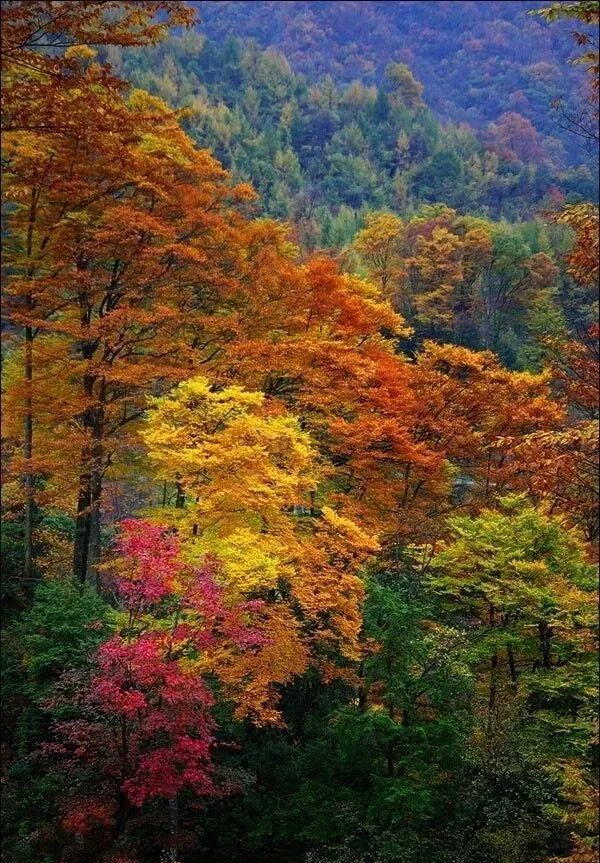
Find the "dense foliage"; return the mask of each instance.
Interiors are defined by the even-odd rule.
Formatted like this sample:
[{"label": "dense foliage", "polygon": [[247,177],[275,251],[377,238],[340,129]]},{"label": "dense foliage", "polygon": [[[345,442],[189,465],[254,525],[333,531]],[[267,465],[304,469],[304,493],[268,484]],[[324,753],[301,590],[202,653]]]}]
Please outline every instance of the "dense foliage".
[{"label": "dense foliage", "polygon": [[[465,123],[442,125],[426,104],[427,91],[404,63],[389,62],[377,85],[360,79],[337,85],[332,77],[306,79],[293,71],[283,53],[232,37],[223,43],[192,31],[149,50],[130,52],[107,49],[106,56],[119,73],[176,106],[190,109],[183,123],[200,146],[209,146],[238,179],[250,180],[260,193],[263,211],[276,217],[290,219],[301,226],[304,244],[330,243],[329,224],[334,219],[334,243],[347,239],[363,209],[388,207],[410,214],[420,203],[441,202],[473,214],[516,219],[531,216],[538,209],[552,209],[565,198],[569,201],[591,200],[596,196],[595,167],[586,156],[585,148],[578,147],[574,159],[566,159],[558,140],[541,134],[528,117],[506,104],[484,128]],[[547,115],[550,93],[543,96]],[[317,4],[335,9],[344,4]]]},{"label": "dense foliage", "polygon": [[273,2],[197,2],[203,30],[220,44],[233,35],[253,39],[264,48],[277,48],[287,57],[294,70],[313,80],[329,76],[346,85],[357,79],[369,85],[384,82],[386,66],[393,61],[406,64],[425,88],[423,99],[441,119],[482,129],[508,112],[515,112],[530,122],[547,142],[553,154],[564,150],[568,160],[578,160],[577,142],[554,123],[548,104],[561,97],[571,103],[583,75],[568,62],[578,50],[569,36],[572,30],[594,33],[586,21],[578,29],[561,15],[555,27],[547,27],[536,13],[548,4],[531,0],[504,2],[421,2],[414,0],[386,0],[382,2],[285,2]]},{"label": "dense foliage", "polygon": [[[598,446],[598,213],[593,201],[593,169],[556,143],[537,88],[530,91],[537,129],[517,111],[486,114],[472,91],[491,47],[506,70],[502,44],[526,4],[439,4],[440,18],[425,27],[424,4],[206,4],[208,31],[237,38],[205,40],[189,3],[17,0],[3,5],[3,566],[4,858],[10,863],[280,863],[594,863],[598,848],[597,640]],[[545,33],[540,55],[562,65],[573,44],[553,19],[566,17],[589,34],[599,16],[585,1],[531,17],[520,50]],[[444,66],[450,87],[462,63],[470,84],[450,106],[431,69],[442,27],[452,62]],[[580,134],[588,141],[598,66],[590,36],[580,33],[581,64],[589,82]],[[438,96],[429,103],[445,119],[470,106],[477,131],[439,122],[426,104],[420,75]],[[236,37],[250,32],[264,41],[290,50],[299,77],[282,54]],[[396,52],[400,32],[413,39],[413,54]],[[364,28],[362,66],[350,32]],[[309,33],[325,45],[308,64]],[[494,92],[508,95],[513,81],[499,75]],[[339,68],[339,45],[348,48],[348,66]],[[418,64],[415,33],[424,38]]]}]

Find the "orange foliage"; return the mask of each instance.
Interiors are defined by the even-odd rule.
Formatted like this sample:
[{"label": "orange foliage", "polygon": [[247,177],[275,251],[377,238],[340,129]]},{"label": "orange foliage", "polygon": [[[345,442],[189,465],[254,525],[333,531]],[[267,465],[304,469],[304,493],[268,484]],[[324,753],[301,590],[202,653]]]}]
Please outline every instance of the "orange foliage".
[{"label": "orange foliage", "polygon": [[[142,0],[133,4],[71,0],[55,3],[48,0],[29,0],[4,5],[2,13],[1,63],[3,81],[2,130],[82,135],[89,129],[118,132],[119,124],[104,108],[104,92],[116,96],[125,86],[110,73],[109,69],[92,62],[96,52],[89,46],[106,45],[136,46],[155,43],[167,35],[169,27],[175,25],[189,26],[194,20],[194,11],[181,0]],[[81,125],[81,110],[87,111],[86,123]]]}]

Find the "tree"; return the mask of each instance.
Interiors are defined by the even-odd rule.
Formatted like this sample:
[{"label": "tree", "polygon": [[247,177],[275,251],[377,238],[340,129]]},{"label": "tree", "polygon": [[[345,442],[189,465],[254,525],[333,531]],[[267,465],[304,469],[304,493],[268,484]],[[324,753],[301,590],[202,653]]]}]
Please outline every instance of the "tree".
[{"label": "tree", "polygon": [[448,331],[452,329],[456,287],[463,279],[461,260],[462,245],[458,237],[443,227],[434,227],[431,238],[421,237],[417,239],[415,255],[406,260],[408,274],[407,278],[406,301],[414,310],[411,316],[422,330],[432,335],[440,331]]},{"label": "tree", "polygon": [[393,97],[400,105],[404,105],[411,110],[416,110],[424,107],[424,103],[421,97],[424,87],[415,79],[410,70],[404,63],[389,63],[385,70],[386,76],[393,87]]},{"label": "tree", "polygon": [[537,131],[529,119],[515,112],[508,112],[501,115],[497,123],[490,124],[488,131],[490,146],[510,160],[519,160],[523,162],[530,162],[543,163],[548,158],[540,143]]},{"label": "tree", "polygon": [[548,22],[564,19],[570,19],[583,24],[587,27],[594,27],[593,32],[582,32],[578,29],[573,34],[577,45],[585,50],[571,62],[584,67],[589,77],[588,92],[583,94],[579,105],[574,109],[570,106],[565,107],[563,99],[557,97],[551,105],[558,113],[560,127],[580,137],[591,147],[598,144],[598,94],[600,69],[597,30],[599,19],[598,6],[588,0],[583,1],[563,4],[555,3],[550,7],[534,11],[530,13],[540,15]]},{"label": "tree", "polygon": [[483,347],[487,349],[497,349],[502,318],[511,308],[522,281],[526,274],[525,261],[529,250],[516,234],[503,225],[499,225],[492,231],[492,256],[482,282],[482,291],[481,296],[482,314],[481,335]]},{"label": "tree", "polygon": [[76,585],[72,580],[64,578],[38,583],[30,605],[18,619],[13,618],[2,632],[3,742],[7,771],[7,791],[4,802],[6,821],[5,852],[20,860],[39,859],[56,847],[57,803],[64,794],[64,782],[57,778],[37,756],[41,745],[50,739],[53,714],[45,709],[46,700],[52,696],[54,688],[65,674],[83,674],[88,667],[90,658],[111,633],[110,608],[90,587]]},{"label": "tree", "polygon": [[436,502],[435,518],[429,528],[429,537],[439,536],[441,514],[456,506],[467,506],[476,511],[482,506],[490,506],[506,492],[522,490],[526,483],[520,463],[515,461],[514,451],[530,434],[558,429],[564,422],[564,407],[550,397],[549,375],[507,371],[493,354],[449,345],[439,345],[428,340],[419,353],[414,369],[414,388],[419,406],[412,432],[414,440],[437,453],[447,464],[446,485],[441,488],[422,483],[418,491]]},{"label": "tree", "polygon": [[529,492],[533,499],[546,502],[553,512],[560,512],[569,524],[582,532],[589,545],[589,551],[592,557],[596,556],[599,527],[598,498],[598,409],[598,329],[594,326],[580,339],[546,338],[543,343],[546,361],[555,382],[568,406],[568,421],[565,427],[527,435],[515,449],[514,456],[520,470],[527,479]]},{"label": "tree", "polygon": [[[497,511],[484,511],[477,519],[459,518],[450,521],[455,537],[435,557],[426,583],[446,602],[451,621],[461,619],[473,645],[473,659],[484,684],[481,709],[489,753],[496,751],[514,721],[510,718],[511,710],[526,711],[532,724],[531,734],[544,736],[544,772],[552,782],[564,770],[587,776],[589,794],[594,792],[590,769],[594,691],[592,657],[594,650],[594,570],[586,563],[581,543],[564,529],[562,522],[535,509],[522,497],[506,497]],[[556,800],[556,807],[568,822],[568,790],[564,801]],[[569,784],[569,772],[561,775],[566,788]]]},{"label": "tree", "polygon": [[182,561],[178,540],[159,526],[131,519],[123,522],[108,582],[119,604],[118,632],[99,646],[88,674],[82,678],[65,673],[44,708],[56,712],[52,738],[43,748],[56,761],[52,769],[69,782],[69,790],[60,802],[61,814],[60,829],[74,836],[75,844],[99,851],[116,851],[139,814],[155,800],[168,802],[169,818],[161,840],[169,849],[169,859],[175,859],[179,834],[177,798],[185,788],[201,798],[217,793],[218,782],[213,776],[214,722],[210,712],[215,700],[204,678],[212,670],[211,656],[251,649],[263,641],[248,622],[259,603],[225,605],[222,591],[217,582],[218,563],[207,557],[198,568]]},{"label": "tree", "polygon": [[[69,445],[81,450],[74,565],[78,579],[94,578],[100,551],[100,511],[103,474],[113,452],[106,445],[141,414],[139,396],[158,381],[189,374],[189,347],[193,337],[180,341],[201,290],[197,268],[199,261],[211,260],[202,279],[219,259],[202,251],[202,243],[220,243],[229,230],[226,215],[233,199],[247,196],[247,189],[232,190],[222,168],[206,152],[196,151],[163,103],[135,92],[128,105],[115,105],[123,120],[119,132],[109,136],[92,129],[85,140],[61,139],[49,153],[43,136],[35,140],[7,135],[8,198],[16,203],[9,221],[11,270],[8,309],[11,321],[25,328],[25,403],[24,468],[31,502],[34,378],[32,364],[34,335],[41,338],[60,372],[57,380],[43,382],[42,398],[54,402],[52,423],[59,417],[73,435]],[[59,383],[67,392],[57,411],[56,387]],[[108,111],[114,103],[107,93]]]},{"label": "tree", "polygon": [[403,223],[401,219],[392,213],[369,213],[366,218],[366,226],[356,234],[353,244],[354,248],[369,267],[371,277],[381,284],[381,296],[393,299],[396,292],[398,283],[403,272],[403,266],[401,258],[401,250]]},{"label": "tree", "polygon": [[454,338],[457,344],[465,344],[470,347],[475,347],[478,340],[478,323],[477,319],[481,301],[483,276],[491,262],[492,252],[491,225],[480,223],[468,228],[462,238],[463,245],[462,256],[463,279],[456,289],[454,309]]},{"label": "tree", "polygon": [[568,225],[575,231],[575,241],[574,246],[568,257],[569,270],[577,282],[586,287],[597,287],[598,283],[598,209],[588,204],[568,206],[560,215],[558,221]]},{"label": "tree", "polygon": [[131,9],[118,2],[79,2],[75,0],[64,0],[58,5],[43,0],[23,1],[6,3],[3,13],[2,44],[2,70],[5,76],[3,84],[2,131],[21,131],[69,135],[80,130],[78,111],[72,112],[73,105],[87,108],[89,125],[100,123],[106,131],[116,128],[111,122],[111,117],[103,114],[103,91],[108,90],[114,97],[124,89],[123,83],[111,75],[107,67],[94,64],[91,70],[81,68],[80,58],[90,59],[95,55],[94,46],[105,45],[136,46],[154,44],[167,35],[169,27],[177,25],[190,26],[194,19],[194,11],[183,2],[139,2]]},{"label": "tree", "polygon": [[[37,291],[31,283],[39,269],[39,252],[50,240],[55,227],[43,229],[39,249],[34,248],[40,212],[44,206],[42,189],[50,180],[49,173],[55,156],[54,135],[81,138],[82,129],[101,131],[104,135],[118,130],[125,119],[115,103],[124,86],[106,68],[91,62],[95,55],[89,44],[118,45],[141,45],[155,42],[165,35],[170,24],[191,24],[194,12],[182,3],[142,2],[127,13],[119,3],[95,3],[63,2],[59,8],[43,0],[28,3],[12,2],[3,9],[2,46],[3,97],[2,104],[2,127],[4,132],[27,133],[20,146],[21,154],[28,151],[36,167],[21,186],[19,201],[28,214],[22,229],[20,256],[22,283],[19,290],[20,300],[30,318],[22,321],[24,334],[24,427],[23,432],[24,484],[24,579],[30,581],[33,573],[33,535],[35,470],[33,446],[32,388],[33,384],[33,341],[39,329],[32,320],[36,315],[44,320],[56,309],[53,303],[40,305]],[[9,177],[13,137],[7,134],[8,168]],[[39,141],[40,135],[53,136],[53,141]],[[157,15],[164,16],[161,24],[154,20]],[[62,210],[64,216],[74,201]],[[73,186],[71,196],[77,195]]]},{"label": "tree", "polygon": [[427,147],[425,152],[421,154],[415,154],[415,162],[423,162],[422,167],[418,168],[412,183],[413,190],[419,188],[421,198],[428,202],[446,201],[453,204],[456,200],[457,193],[464,181],[464,167],[458,155],[454,150],[446,149],[433,153],[429,159],[424,159],[431,150]]},{"label": "tree", "polygon": [[181,384],[170,394],[155,401],[141,435],[158,478],[177,485],[176,507],[160,512],[177,528],[185,548],[193,558],[212,552],[222,561],[227,595],[234,600],[259,597],[266,602],[262,613],[266,639],[265,657],[254,656],[251,665],[238,671],[237,715],[249,714],[261,722],[278,721],[276,684],[286,683],[305,670],[313,649],[334,648],[344,657],[353,658],[360,621],[361,582],[356,570],[377,547],[375,541],[349,519],[335,513],[325,502],[315,507],[316,457],[306,432],[301,432],[297,421],[266,401],[263,395],[234,386],[215,391],[204,378],[194,378]]}]

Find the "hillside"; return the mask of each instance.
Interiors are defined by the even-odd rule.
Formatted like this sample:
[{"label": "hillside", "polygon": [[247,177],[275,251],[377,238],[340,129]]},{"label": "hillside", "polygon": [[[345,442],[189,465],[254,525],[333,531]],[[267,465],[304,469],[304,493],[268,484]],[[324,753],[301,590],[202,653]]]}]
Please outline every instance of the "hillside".
[{"label": "hillside", "polygon": [[263,212],[304,224],[303,241],[320,244],[324,218],[337,217],[342,207],[352,211],[388,207],[408,215],[422,203],[443,202],[465,213],[512,219],[532,218],[540,209],[552,209],[557,203],[593,199],[596,194],[595,169],[583,151],[581,164],[568,167],[558,139],[541,136],[529,120],[515,111],[507,111],[480,131],[463,124],[443,123],[425,101],[427,91],[404,63],[388,64],[380,85],[358,82],[336,84],[331,77],[312,80],[293,71],[285,55],[274,49],[260,49],[254,42],[237,38],[210,38],[198,31],[171,38],[155,48],[128,52],[108,51],[107,58],[116,72],[174,105],[190,109],[184,123],[199,145],[210,149],[238,179],[251,182],[260,194]]},{"label": "hillside", "polygon": [[294,70],[314,80],[329,74],[340,82],[382,83],[386,65],[393,61],[405,62],[425,87],[424,99],[440,119],[464,122],[479,129],[508,111],[515,111],[531,121],[542,135],[557,139],[570,162],[579,160],[578,143],[556,127],[549,105],[555,99],[575,90],[581,80],[581,72],[566,62],[573,56],[574,44],[567,36],[573,28],[567,21],[550,26],[529,12],[548,4],[528,0],[512,2],[424,2],[417,0],[398,2],[293,2],[258,2],[203,2],[198,4],[203,32],[220,42],[232,35],[255,39],[263,47],[275,46],[287,56]]}]

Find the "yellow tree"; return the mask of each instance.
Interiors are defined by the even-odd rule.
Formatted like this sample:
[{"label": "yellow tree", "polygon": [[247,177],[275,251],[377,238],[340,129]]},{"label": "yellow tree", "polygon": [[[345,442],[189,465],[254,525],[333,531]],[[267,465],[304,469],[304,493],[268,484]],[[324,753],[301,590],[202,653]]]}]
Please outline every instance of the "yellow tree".
[{"label": "yellow tree", "polygon": [[107,132],[115,128],[110,115],[104,111],[102,90],[109,89],[113,95],[120,93],[124,86],[106,67],[95,64],[92,83],[87,72],[82,70],[77,58],[99,45],[136,46],[154,44],[166,36],[171,26],[191,25],[195,17],[194,10],[179,0],[140,0],[133,5],[111,0],[100,2],[82,2],[78,0],[13,0],[2,5],[1,59],[3,83],[2,130],[63,135],[81,134],[79,111],[87,110],[89,127],[102,127]]},{"label": "yellow tree", "polygon": [[417,239],[415,254],[406,261],[408,272],[406,301],[412,306],[414,320],[421,329],[430,334],[451,331],[453,323],[454,295],[457,285],[463,280],[462,255],[462,244],[459,238],[445,227],[437,226],[432,231],[431,237],[421,236]]},{"label": "yellow tree", "polygon": [[381,212],[367,214],[365,228],[358,232],[354,240],[353,247],[368,267],[370,277],[381,286],[382,296],[391,299],[397,289],[399,281],[404,271],[401,255],[404,223],[399,217],[392,213]]},{"label": "yellow tree", "polygon": [[307,433],[301,430],[297,420],[261,394],[233,386],[217,390],[201,377],[184,381],[169,394],[154,400],[141,435],[157,477],[177,487],[176,506],[157,515],[177,529],[189,560],[201,560],[208,552],[221,560],[223,584],[231,602],[259,598],[265,603],[261,622],[266,636],[265,648],[250,660],[242,657],[243,669],[233,666],[223,671],[230,685],[237,686],[237,714],[251,713],[261,721],[276,721],[273,685],[284,683],[305,670],[314,647],[331,645],[349,659],[356,658],[362,584],[356,572],[378,545],[350,520],[323,504],[317,506],[313,496],[319,474],[317,458]]},{"label": "yellow tree", "polygon": [[482,283],[485,272],[491,264],[493,249],[490,225],[482,220],[472,220],[476,224],[467,224],[463,234],[461,231],[462,247],[462,263],[463,277],[455,292],[454,305],[454,320],[453,324],[454,340],[457,344],[463,344],[468,335],[474,337],[477,330],[477,325],[476,321],[481,302]]},{"label": "yellow tree", "polygon": [[[528,723],[535,729],[536,740],[543,740],[544,769],[561,790],[561,801],[548,808],[580,834],[575,845],[583,851],[598,844],[590,834],[597,832],[597,787],[593,773],[597,688],[595,668],[597,645],[596,582],[594,568],[587,563],[581,544],[562,521],[532,507],[523,496],[510,495],[501,501],[499,509],[482,511],[477,518],[452,518],[452,539],[434,558],[427,580],[432,590],[442,596],[452,619],[465,629],[473,647],[472,659],[482,686],[482,718],[486,723],[485,742],[487,753],[493,753],[503,733],[501,719],[504,711],[527,703]],[[575,853],[568,860],[591,861],[592,857]],[[568,698],[569,710],[564,709],[564,698]]]}]

